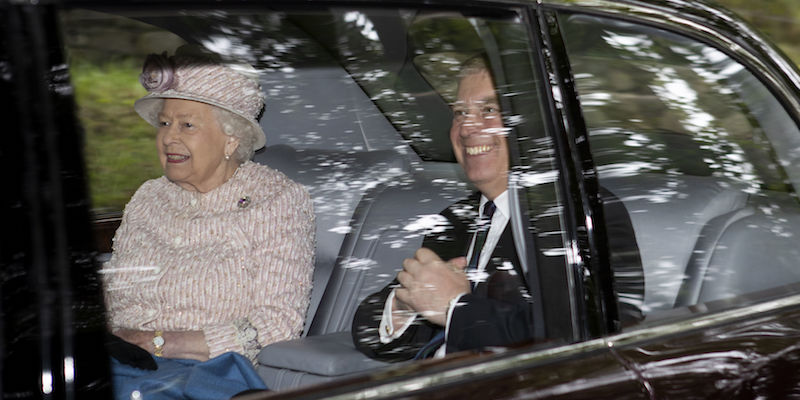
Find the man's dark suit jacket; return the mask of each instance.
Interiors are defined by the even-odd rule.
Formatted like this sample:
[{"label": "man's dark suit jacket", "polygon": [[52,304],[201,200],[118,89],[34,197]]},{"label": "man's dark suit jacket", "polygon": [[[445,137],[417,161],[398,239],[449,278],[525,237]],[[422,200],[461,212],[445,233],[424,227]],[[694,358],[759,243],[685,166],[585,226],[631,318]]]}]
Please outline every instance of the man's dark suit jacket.
[{"label": "man's dark suit jacket", "polygon": [[[486,267],[489,278],[477,284],[471,293],[461,297],[459,304],[454,308],[446,341],[448,353],[463,350],[476,349],[487,346],[503,346],[533,339],[533,311],[532,302],[525,283],[528,279],[524,277],[514,245],[509,222],[499,240]],[[378,330],[386,300],[392,289],[399,284],[395,280],[380,291],[369,296],[360,304],[354,318],[352,332],[355,345],[362,352],[372,358],[390,361],[400,361],[410,359],[443,328],[419,316],[403,335],[386,344],[380,342]],[[432,249],[444,260],[466,255],[473,236],[480,196],[478,192],[465,200],[452,205],[440,213],[451,223],[446,232],[427,235],[422,246]],[[506,268],[511,264],[514,270]]]}]

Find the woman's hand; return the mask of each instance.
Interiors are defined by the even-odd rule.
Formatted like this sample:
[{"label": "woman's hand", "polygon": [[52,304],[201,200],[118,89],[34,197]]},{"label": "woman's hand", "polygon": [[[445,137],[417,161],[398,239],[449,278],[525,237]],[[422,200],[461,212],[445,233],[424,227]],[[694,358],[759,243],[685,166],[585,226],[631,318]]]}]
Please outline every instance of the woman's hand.
[{"label": "woman's hand", "polygon": [[[164,344],[162,350],[163,357],[169,358],[190,359],[205,361],[209,359],[209,350],[205,340],[205,334],[201,331],[165,331],[161,333],[164,340]],[[137,345],[152,354],[156,351],[152,340],[155,336],[155,331],[146,331],[127,329],[121,329],[113,332],[117,336],[130,343]]]}]

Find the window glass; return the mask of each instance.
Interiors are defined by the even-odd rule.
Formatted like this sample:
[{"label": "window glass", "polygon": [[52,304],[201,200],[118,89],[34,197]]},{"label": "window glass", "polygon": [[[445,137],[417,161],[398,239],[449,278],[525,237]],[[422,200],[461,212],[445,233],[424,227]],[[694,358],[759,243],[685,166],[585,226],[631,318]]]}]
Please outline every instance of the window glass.
[{"label": "window glass", "polygon": [[185,42],[173,34],[129,18],[114,18],[107,15],[90,11],[62,13],[64,33],[77,105],[77,113],[85,132],[85,152],[90,185],[90,196],[95,213],[100,214],[122,210],[130,197],[144,180],[161,176],[161,170],[155,150],[154,130],[133,111],[133,102],[147,93],[138,81],[142,61],[147,53],[147,46],[158,42],[166,50],[172,51]]},{"label": "window glass", "polygon": [[[155,147],[155,130],[135,114],[133,102],[146,93],[138,83],[141,64],[149,53],[173,53],[184,44],[199,46],[226,61],[249,64],[257,68],[266,103],[260,123],[267,136],[267,147],[256,152],[254,161],[278,170],[308,189],[314,205],[316,232],[314,286],[305,327],[309,336],[349,330],[359,301],[388,284],[407,259],[430,237],[455,242],[448,258],[463,254],[473,236],[451,239],[440,211],[476,192],[475,178],[456,162],[450,137],[461,63],[478,55],[488,60],[489,80],[500,104],[480,110],[501,123],[500,134],[516,182],[522,182],[523,191],[510,193],[508,216],[517,230],[509,245],[533,269],[539,257],[552,258],[563,267],[560,209],[556,195],[551,144],[543,127],[540,80],[534,73],[532,49],[520,15],[500,9],[486,18],[467,16],[455,11],[400,9],[315,9],[281,12],[247,8],[226,10],[189,9],[136,12],[69,10],[62,13],[65,40],[82,123],[87,133],[86,149],[95,211],[120,210],[143,181],[161,175]],[[474,151],[486,153],[491,146],[472,145]],[[547,237],[544,247],[535,246],[538,235]],[[551,282],[552,291],[562,291],[563,282]],[[554,320],[563,316],[563,309],[550,311]]]},{"label": "window glass", "polygon": [[[645,288],[643,298],[620,298],[644,312],[738,296],[800,281],[800,273],[794,266],[798,256],[796,243],[800,228],[800,207],[795,189],[800,182],[797,159],[800,149],[800,133],[795,122],[755,74],[722,51],[699,41],[654,28],[594,16],[563,14],[559,18],[590,138],[590,144],[606,203],[623,203],[634,231]],[[622,258],[632,254],[611,254],[612,265]]]},{"label": "window glass", "polygon": [[[79,115],[87,135],[87,147],[93,205],[96,212],[120,210],[141,181],[161,175],[152,144],[152,129],[133,112],[132,103],[147,92],[137,83],[142,61],[149,51],[166,51],[171,54],[183,44],[196,43],[231,60],[250,62],[263,72],[262,82],[267,98],[266,114],[271,126],[263,126],[268,135],[268,145],[285,144],[301,148],[332,148],[348,151],[391,149],[402,151],[412,149],[411,158],[435,161],[455,161],[446,133],[450,128],[449,101],[453,100],[459,63],[483,50],[483,45],[470,21],[456,13],[431,16],[412,10],[337,11],[335,15],[292,15],[280,13],[244,16],[239,12],[184,12],[180,18],[153,15],[125,17],[85,10],[73,10],[62,14],[66,44],[79,105]],[[387,45],[387,37],[399,43],[407,31],[415,48]]]}]

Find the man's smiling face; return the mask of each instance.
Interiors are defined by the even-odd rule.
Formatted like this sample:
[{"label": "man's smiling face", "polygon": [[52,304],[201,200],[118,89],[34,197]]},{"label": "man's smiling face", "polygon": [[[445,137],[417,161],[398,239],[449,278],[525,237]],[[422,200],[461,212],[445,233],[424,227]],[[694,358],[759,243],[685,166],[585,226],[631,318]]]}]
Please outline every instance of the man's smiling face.
[{"label": "man's smiling face", "polygon": [[457,100],[453,106],[454,116],[450,132],[450,138],[456,158],[464,170],[469,180],[489,199],[493,199],[507,189],[509,162],[506,133],[492,79],[487,71],[479,71],[462,77],[459,87]]}]

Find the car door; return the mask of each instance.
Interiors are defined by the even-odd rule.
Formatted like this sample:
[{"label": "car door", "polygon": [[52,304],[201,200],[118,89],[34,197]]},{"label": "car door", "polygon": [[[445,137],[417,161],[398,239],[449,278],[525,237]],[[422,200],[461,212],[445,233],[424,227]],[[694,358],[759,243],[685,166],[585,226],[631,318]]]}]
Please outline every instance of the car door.
[{"label": "car door", "polygon": [[0,5],[0,90],[3,94],[2,111],[4,140],[0,154],[0,163],[4,171],[3,205],[0,209],[0,272],[0,303],[2,307],[2,333],[0,337],[2,381],[0,388],[4,397],[14,398],[103,399],[110,397],[110,378],[105,346],[105,318],[89,224],[89,214],[82,160],[80,156],[81,134],[75,119],[72,92],[54,23],[57,13],[52,5],[39,7],[32,4],[4,2]]},{"label": "car door", "polygon": [[[780,398],[797,394],[798,386],[784,371],[797,369],[797,305],[800,274],[797,269],[800,207],[797,194],[798,180],[796,159],[800,145],[796,75],[775,52],[738,30],[724,29],[707,33],[693,27],[714,25],[700,19],[670,23],[669,13],[654,19],[655,10],[637,12],[607,4],[591,10],[545,10],[552,19],[551,30],[557,60],[561,60],[567,90],[576,93],[577,122],[574,129],[576,146],[586,145],[581,162],[592,162],[594,169],[583,173],[583,179],[597,182],[598,193],[584,192],[587,202],[596,194],[604,218],[609,258],[623,324],[621,335],[608,337],[608,345],[626,367],[637,375],[652,396],[660,397],[701,398],[731,396]],[[613,210],[620,205],[626,212],[633,235],[620,244],[620,215]]]}]

